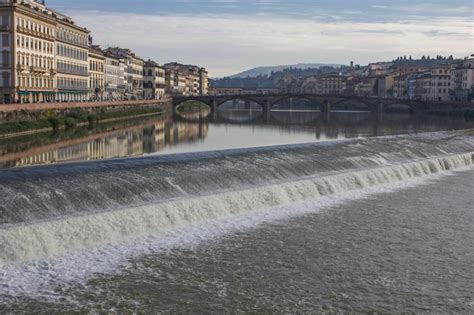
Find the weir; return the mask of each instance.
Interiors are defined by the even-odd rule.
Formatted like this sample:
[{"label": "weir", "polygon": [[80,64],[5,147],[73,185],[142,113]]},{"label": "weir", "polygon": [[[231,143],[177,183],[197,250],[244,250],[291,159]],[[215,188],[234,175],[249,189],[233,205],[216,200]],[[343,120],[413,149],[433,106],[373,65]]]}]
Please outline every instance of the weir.
[{"label": "weir", "polygon": [[2,215],[0,225],[0,264],[8,264],[55,256],[71,250],[98,246],[163,232],[173,228],[208,220],[229,217],[238,214],[287,205],[308,200],[317,201],[318,197],[336,195],[350,191],[357,191],[472,166],[474,150],[472,135],[445,133],[435,133],[423,135],[381,138],[317,144],[309,144],[237,150],[111,161],[106,163],[83,163],[0,172],[0,211]]},{"label": "weir", "polygon": [[354,190],[360,190],[452,170],[473,166],[474,152],[429,159],[409,163],[320,177],[316,177],[293,181],[197,197],[193,197],[113,211],[68,217],[49,221],[32,222],[26,225],[14,225],[0,230],[0,239],[1,265],[17,262],[25,262],[35,259],[48,257],[61,254],[71,250],[123,241],[127,239],[163,232],[175,227],[262,209],[288,205],[312,199],[317,203],[317,197],[335,195]]}]

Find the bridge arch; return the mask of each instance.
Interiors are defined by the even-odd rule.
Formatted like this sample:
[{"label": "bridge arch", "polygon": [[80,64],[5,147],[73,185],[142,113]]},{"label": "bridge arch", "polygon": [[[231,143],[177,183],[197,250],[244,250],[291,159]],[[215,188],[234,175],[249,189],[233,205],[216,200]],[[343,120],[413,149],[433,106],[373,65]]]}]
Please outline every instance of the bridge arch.
[{"label": "bridge arch", "polygon": [[236,96],[227,97],[221,98],[223,97],[216,98],[216,108],[218,108],[224,104],[230,101],[238,100],[247,101],[260,105],[263,109],[263,106],[262,101],[248,96],[242,95],[234,95]]},{"label": "bridge arch", "polygon": [[197,102],[202,103],[211,107],[211,101],[210,99],[194,98],[181,98],[179,99],[173,100],[173,106],[175,109],[187,102]]},{"label": "bridge arch", "polygon": [[186,120],[190,121],[194,121],[206,118],[211,114],[212,110],[211,106],[203,102],[199,101],[192,100],[188,100],[180,103],[174,107],[174,114]]}]

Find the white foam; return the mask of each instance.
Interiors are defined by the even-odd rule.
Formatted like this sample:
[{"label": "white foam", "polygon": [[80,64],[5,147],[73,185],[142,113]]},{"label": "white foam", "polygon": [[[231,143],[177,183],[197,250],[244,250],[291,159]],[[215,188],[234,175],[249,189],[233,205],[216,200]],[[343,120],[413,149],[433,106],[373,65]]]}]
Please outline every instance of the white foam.
[{"label": "white foam", "polygon": [[[368,170],[319,178],[308,179],[276,185],[271,185],[211,196],[191,198],[165,203],[112,212],[65,219],[12,228],[1,232],[0,238],[4,265],[0,270],[0,296],[26,296],[53,299],[61,298],[61,293],[56,291],[58,287],[65,288],[73,284],[84,283],[96,273],[110,273],[119,270],[125,266],[128,258],[159,252],[183,246],[193,246],[201,241],[220,237],[238,230],[252,228],[264,223],[317,212],[347,201],[364,198],[370,195],[408,188],[427,183],[450,174],[454,170],[462,170],[472,165],[472,153]],[[11,253],[16,259],[8,261],[4,253]]]}]

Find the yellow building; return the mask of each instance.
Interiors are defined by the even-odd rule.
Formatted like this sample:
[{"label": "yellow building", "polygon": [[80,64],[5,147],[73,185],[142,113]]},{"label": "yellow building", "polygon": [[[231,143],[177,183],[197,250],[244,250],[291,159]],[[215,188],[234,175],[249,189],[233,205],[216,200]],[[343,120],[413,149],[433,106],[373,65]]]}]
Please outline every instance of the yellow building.
[{"label": "yellow building", "polygon": [[49,102],[54,100],[56,90],[56,66],[54,61],[55,53],[55,38],[57,22],[52,12],[42,4],[32,0],[20,0],[16,1],[2,0],[0,4],[0,39],[1,61],[0,70],[1,74],[0,91],[0,102],[4,103],[21,102]]},{"label": "yellow building", "polygon": [[342,76],[336,75],[327,75],[323,76],[311,76],[305,79],[301,87],[302,92],[305,93],[322,95],[335,94],[343,94],[346,90],[346,84],[347,78]]}]

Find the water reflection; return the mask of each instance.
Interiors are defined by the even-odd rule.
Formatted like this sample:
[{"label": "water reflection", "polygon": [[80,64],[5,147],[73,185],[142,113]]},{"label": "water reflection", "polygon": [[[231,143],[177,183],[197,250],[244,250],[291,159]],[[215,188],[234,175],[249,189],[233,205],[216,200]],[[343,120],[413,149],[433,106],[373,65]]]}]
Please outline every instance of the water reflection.
[{"label": "water reflection", "polygon": [[474,123],[459,119],[451,119],[444,117],[418,116],[407,114],[385,114],[382,120],[368,112],[354,111],[344,111],[332,112],[329,119],[319,111],[287,111],[280,109],[267,115],[244,102],[232,104],[230,108],[218,110],[217,115],[206,113],[186,113],[182,115],[170,114],[127,121],[102,124],[96,126],[79,128],[52,133],[44,133],[8,139],[0,139],[0,168],[17,167],[76,161],[96,160],[157,154],[200,151],[306,142],[389,135],[420,132],[473,128]]},{"label": "water reflection", "polygon": [[273,111],[319,111],[323,108],[323,104],[318,103],[302,98],[286,98],[288,99],[283,99],[275,103],[272,108]]},{"label": "water reflection", "polygon": [[239,123],[251,123],[259,121],[261,121],[263,116],[263,111],[261,110],[241,110],[235,109],[237,110],[223,110],[219,111],[219,118],[221,118],[224,122]]},{"label": "water reflection", "polygon": [[207,137],[209,123],[195,123],[173,122],[170,114],[143,120],[136,120],[132,126],[117,123],[106,126],[99,126],[95,128],[79,128],[72,132],[68,130],[57,133],[42,133],[31,136],[0,140],[0,168],[17,167],[76,161],[98,160],[123,157],[139,156],[157,152],[166,147],[184,143],[198,141]]},{"label": "water reflection", "polygon": [[330,118],[336,122],[343,125],[363,124],[366,122],[374,118],[371,112],[357,111],[339,111],[337,112],[332,112]]},{"label": "water reflection", "polygon": [[234,100],[227,101],[220,105],[219,108],[220,111],[243,111],[241,110],[248,111],[262,111],[262,106],[259,104],[255,102],[249,100],[239,99],[232,99]]}]

